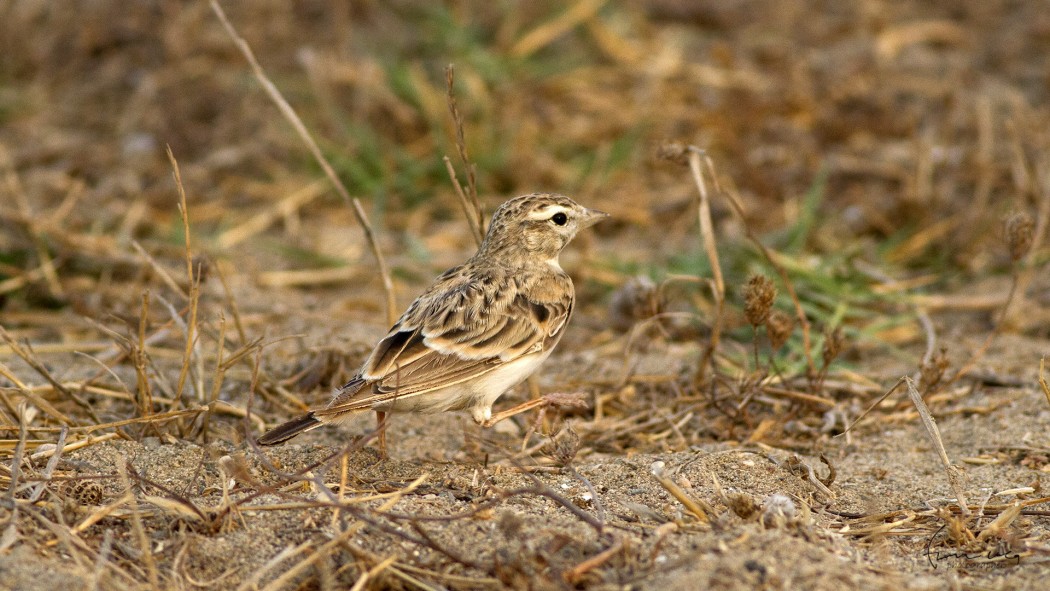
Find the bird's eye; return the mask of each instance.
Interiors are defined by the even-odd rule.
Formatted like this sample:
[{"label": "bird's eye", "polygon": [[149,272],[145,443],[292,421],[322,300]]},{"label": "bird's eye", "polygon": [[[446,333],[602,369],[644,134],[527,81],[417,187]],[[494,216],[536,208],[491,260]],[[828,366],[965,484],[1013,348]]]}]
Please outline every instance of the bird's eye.
[{"label": "bird's eye", "polygon": [[551,221],[557,225],[562,226],[566,224],[568,219],[566,214],[562,212],[558,212],[551,217]]}]

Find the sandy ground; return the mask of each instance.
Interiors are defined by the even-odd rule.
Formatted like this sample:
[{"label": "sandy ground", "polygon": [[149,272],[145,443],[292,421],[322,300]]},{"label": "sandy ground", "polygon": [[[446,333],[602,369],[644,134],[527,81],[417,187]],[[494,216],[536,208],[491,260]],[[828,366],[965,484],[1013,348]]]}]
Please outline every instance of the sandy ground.
[{"label": "sandy ground", "polygon": [[[139,476],[132,478],[143,529],[164,586],[229,588],[274,583],[283,588],[340,588],[390,557],[397,561],[376,573],[372,586],[457,588],[812,589],[1038,589],[1047,575],[1048,522],[1039,504],[990,535],[989,523],[1012,503],[1042,496],[1041,481],[1046,472],[1050,410],[1031,369],[1015,362],[1046,349],[1044,341],[1007,335],[980,366],[990,374],[1016,377],[1024,385],[1003,387],[967,380],[943,394],[936,411],[947,454],[962,470],[971,505],[988,509],[952,534],[952,491],[929,438],[902,395],[847,436],[830,437],[799,422],[792,434],[687,444],[706,421],[700,416],[679,423],[680,441],[673,433],[674,416],[647,430],[652,439],[635,438],[625,453],[602,453],[610,421],[595,421],[588,410],[558,421],[563,429],[539,451],[525,456],[515,453],[533,417],[484,432],[463,415],[396,416],[389,430],[391,458],[381,460],[374,448],[344,447],[373,426],[370,420],[311,432],[288,444],[258,452],[239,440],[240,420],[218,419],[209,444],[148,435],[137,441],[110,441],[64,455],[58,470],[79,482],[32,510],[69,526],[104,514],[91,526],[75,525],[81,543],[107,548],[103,556],[148,581],[125,490],[114,468],[125,464]],[[120,577],[72,558],[63,538],[37,522],[21,522],[21,541],[0,558],[5,589],[84,589],[101,575],[101,588],[123,587]],[[687,370],[699,348],[672,344],[652,349],[639,368],[677,375]],[[555,355],[540,380],[542,390],[556,390],[595,366],[568,350]],[[835,470],[825,491],[792,464],[800,460],[826,480],[822,454]],[[558,445],[571,450],[567,424],[580,436],[579,451],[567,467],[557,467]],[[675,484],[705,514],[702,520],[659,483],[655,471]],[[647,403],[675,408],[666,389],[651,395]],[[591,386],[589,392],[598,396],[608,388]],[[983,538],[964,540],[970,530]]]}]

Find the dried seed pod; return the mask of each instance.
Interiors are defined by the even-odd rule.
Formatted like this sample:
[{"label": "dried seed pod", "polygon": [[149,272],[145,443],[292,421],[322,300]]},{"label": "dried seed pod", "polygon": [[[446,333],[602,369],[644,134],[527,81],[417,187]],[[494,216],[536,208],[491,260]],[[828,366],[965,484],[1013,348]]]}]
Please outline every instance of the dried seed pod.
[{"label": "dried seed pod", "polygon": [[833,330],[825,332],[825,338],[822,353],[823,363],[826,368],[840,354],[845,347],[845,341],[841,327],[837,327]]},{"label": "dried seed pod", "polygon": [[727,498],[727,504],[730,510],[742,519],[749,520],[759,513],[762,508],[761,504],[750,494],[741,492],[731,493]]},{"label": "dried seed pod", "polygon": [[1024,212],[1016,212],[1004,219],[1004,231],[1012,260],[1016,262],[1023,258],[1029,251],[1033,245],[1035,224],[1031,216]]},{"label": "dried seed pod", "polygon": [[678,142],[672,142],[668,141],[660,145],[656,152],[657,159],[666,160],[684,166],[688,164],[688,156],[689,150],[687,146]]},{"label": "dried seed pod", "polygon": [[765,323],[768,337],[772,348],[775,351],[779,350],[787,341],[794,329],[795,323],[794,318],[786,313],[779,310],[773,310],[769,315]]},{"label": "dried seed pod", "polygon": [[768,529],[782,528],[795,520],[798,512],[795,504],[791,498],[784,494],[777,493],[766,497],[762,502],[762,513],[761,522]]},{"label": "dried seed pod", "polygon": [[744,288],[743,293],[745,301],[745,319],[754,327],[764,325],[770,314],[777,292],[775,287],[771,280],[760,274],[750,276]]},{"label": "dried seed pod", "polygon": [[555,461],[557,465],[564,467],[569,465],[574,459],[580,448],[580,437],[570,423],[566,427],[563,432],[557,435],[553,442],[553,448],[549,450],[548,455]]},{"label": "dried seed pod", "polygon": [[513,510],[507,509],[500,513],[497,520],[497,526],[503,535],[508,538],[515,538],[519,536],[525,524],[524,520]]},{"label": "dried seed pod", "polygon": [[66,496],[79,505],[96,506],[101,504],[104,498],[104,490],[102,485],[96,480],[72,480],[65,483],[60,489],[61,494]]},{"label": "dried seed pod", "polygon": [[654,281],[646,276],[639,275],[631,278],[612,294],[609,309],[609,317],[611,326],[617,330],[626,331],[639,322],[655,316],[661,312],[661,305],[658,287]]},{"label": "dried seed pod", "polygon": [[941,349],[932,356],[930,360],[923,363],[920,369],[920,392],[931,392],[941,383],[950,364],[945,347]]}]

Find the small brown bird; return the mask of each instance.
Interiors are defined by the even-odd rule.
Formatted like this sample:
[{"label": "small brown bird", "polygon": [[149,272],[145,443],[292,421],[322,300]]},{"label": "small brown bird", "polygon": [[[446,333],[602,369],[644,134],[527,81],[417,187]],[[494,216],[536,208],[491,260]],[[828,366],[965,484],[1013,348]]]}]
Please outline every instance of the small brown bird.
[{"label": "small brown bird", "polygon": [[585,208],[565,196],[554,194],[529,194],[509,200],[494,213],[489,230],[477,253],[462,265],[448,270],[416,299],[370,354],[358,374],[339,390],[328,405],[281,424],[258,438],[261,445],[277,444],[323,424],[334,423],[362,411],[376,411],[381,423],[386,412],[432,413],[469,408],[474,421],[486,427],[538,404],[534,400],[493,416],[492,405],[506,391],[525,380],[548,357],[562,337],[575,305],[573,282],[560,266],[558,256],[577,233],[608,216],[602,212]]}]

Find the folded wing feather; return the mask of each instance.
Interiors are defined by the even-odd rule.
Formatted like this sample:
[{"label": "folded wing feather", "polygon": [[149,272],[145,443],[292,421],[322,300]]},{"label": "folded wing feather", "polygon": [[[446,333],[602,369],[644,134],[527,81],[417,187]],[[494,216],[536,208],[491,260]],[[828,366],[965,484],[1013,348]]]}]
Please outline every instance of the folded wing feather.
[{"label": "folded wing feather", "polygon": [[571,282],[568,296],[552,302],[535,301],[524,295],[521,289],[493,292],[461,275],[460,285],[443,290],[444,295],[439,301],[422,297],[408,310],[375,349],[358,376],[326,408],[315,411],[319,416],[329,416],[370,407],[393,399],[415,396],[471,380],[522,356],[543,351],[556,343],[572,312]]}]

